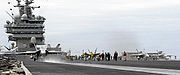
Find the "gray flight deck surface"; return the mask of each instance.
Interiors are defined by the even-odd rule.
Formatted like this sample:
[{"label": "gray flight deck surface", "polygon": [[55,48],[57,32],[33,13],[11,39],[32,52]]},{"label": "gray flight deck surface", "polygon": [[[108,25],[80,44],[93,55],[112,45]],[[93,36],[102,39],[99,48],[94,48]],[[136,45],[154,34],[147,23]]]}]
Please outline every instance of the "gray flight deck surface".
[{"label": "gray flight deck surface", "polygon": [[107,61],[86,61],[72,60],[74,61],[70,61],[68,62],[79,63],[84,63],[97,64],[112,65],[121,66],[125,66],[138,67],[153,68],[167,69],[171,69],[180,70],[180,66],[178,65],[180,65],[180,61],[175,61],[171,60],[167,61],[159,61],[153,60],[145,61],[141,60],[137,61],[139,60],[135,60],[121,61],[113,61],[115,60]]},{"label": "gray flight deck surface", "polygon": [[[19,61],[20,60],[23,61],[25,66],[28,68],[33,75],[158,75],[156,74],[141,72],[129,71],[119,70],[111,69],[97,68],[93,67],[81,66],[71,65],[65,64],[55,63],[51,63],[43,62],[33,61],[33,60],[28,57],[30,56],[17,56]],[[109,63],[114,63],[114,61],[110,61]],[[70,60],[69,62],[71,62]],[[95,63],[94,61],[93,63]]]}]

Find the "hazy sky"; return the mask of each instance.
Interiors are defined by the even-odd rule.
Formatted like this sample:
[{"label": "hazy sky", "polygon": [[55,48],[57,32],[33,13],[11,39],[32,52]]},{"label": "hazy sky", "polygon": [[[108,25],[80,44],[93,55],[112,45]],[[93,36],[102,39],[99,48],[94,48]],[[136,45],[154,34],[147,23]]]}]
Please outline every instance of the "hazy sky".
[{"label": "hazy sky", "polygon": [[[98,48],[100,52],[103,50],[113,52],[116,50],[120,52],[125,50],[130,51],[135,51],[135,49],[143,50],[152,52],[156,52],[156,50],[162,50],[169,54],[173,54],[179,56],[180,58],[180,14],[179,16],[180,10],[180,0],[36,0],[37,3],[33,5],[41,5],[41,9],[35,9],[35,14],[40,14],[46,18],[45,27],[46,25],[46,34],[45,32],[46,39],[46,43],[50,43],[55,46],[59,42],[62,46],[63,50],[68,51],[69,48],[71,48],[72,52],[76,54],[81,53],[83,49],[87,50],[88,49],[93,49]],[[8,45],[7,39],[7,35],[5,33],[4,25],[6,20],[12,20],[4,11],[9,11],[9,9],[13,5],[8,5],[7,1],[16,1],[14,0],[0,0],[0,27],[1,35],[0,40],[1,38],[0,45]],[[15,14],[15,12],[17,9],[13,9]],[[17,3],[12,3],[15,4]]]}]

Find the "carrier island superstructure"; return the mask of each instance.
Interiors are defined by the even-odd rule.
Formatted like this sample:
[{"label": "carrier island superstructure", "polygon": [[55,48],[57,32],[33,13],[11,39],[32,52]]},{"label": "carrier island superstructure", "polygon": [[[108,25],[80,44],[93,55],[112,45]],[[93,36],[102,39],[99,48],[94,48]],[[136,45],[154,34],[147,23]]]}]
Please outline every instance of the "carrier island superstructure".
[{"label": "carrier island superstructure", "polygon": [[[16,42],[16,45],[18,49],[17,48],[17,52],[34,51],[36,50],[34,44],[37,45],[42,45],[46,44],[44,42],[45,39],[43,34],[45,33],[44,28],[44,24],[42,23],[44,23],[46,19],[44,17],[40,16],[35,16],[32,11],[33,10],[37,8],[40,8],[40,6],[35,7],[30,5],[35,2],[33,1],[35,0],[24,0],[24,3],[26,4],[22,4],[21,0],[16,0],[18,4],[13,7],[15,7],[19,8],[19,15],[14,16],[14,17],[10,14],[8,15],[12,16],[13,20],[13,22],[7,21],[6,22],[5,29],[6,27],[6,32],[8,35],[8,39],[9,41],[13,41]],[[31,40],[34,39],[37,41],[33,44],[32,44]]]}]

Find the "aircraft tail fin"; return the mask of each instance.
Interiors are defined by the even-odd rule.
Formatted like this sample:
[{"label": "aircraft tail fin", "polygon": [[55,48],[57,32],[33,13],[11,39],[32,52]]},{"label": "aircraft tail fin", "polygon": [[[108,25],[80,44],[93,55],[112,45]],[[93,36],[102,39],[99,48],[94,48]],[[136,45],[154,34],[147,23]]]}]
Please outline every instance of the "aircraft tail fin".
[{"label": "aircraft tail fin", "polygon": [[139,52],[137,48],[136,50],[138,52]]},{"label": "aircraft tail fin", "polygon": [[98,52],[97,51],[97,48],[96,48],[94,53]]},{"label": "aircraft tail fin", "polygon": [[49,44],[48,43],[47,48],[51,48],[51,45]]},{"label": "aircraft tail fin", "polygon": [[4,46],[7,50],[10,50],[8,47]]},{"label": "aircraft tail fin", "polygon": [[91,53],[89,49],[88,48],[89,53]]},{"label": "aircraft tail fin", "polygon": [[58,48],[60,47],[60,44],[59,44],[55,47]]}]

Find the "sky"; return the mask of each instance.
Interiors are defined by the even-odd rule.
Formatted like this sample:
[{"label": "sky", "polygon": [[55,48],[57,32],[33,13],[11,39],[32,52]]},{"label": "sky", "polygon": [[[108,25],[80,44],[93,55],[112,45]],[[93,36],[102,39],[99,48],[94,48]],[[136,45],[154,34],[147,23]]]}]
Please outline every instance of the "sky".
[{"label": "sky", "polygon": [[[34,14],[43,16],[46,18],[45,27],[46,32],[45,34],[46,44],[50,44],[55,47],[59,42],[63,50],[66,51],[71,50],[75,54],[81,54],[83,50],[87,51],[89,48],[92,52],[98,47],[98,52],[102,52],[102,50],[113,53],[114,51],[118,51],[119,53],[123,51],[136,51],[136,49],[148,52],[154,52],[162,50],[168,54],[177,55],[178,58],[180,58],[180,17],[179,12],[180,14],[180,0],[35,0],[36,3],[32,5],[35,6],[41,5],[41,9],[35,9]],[[0,36],[1,42],[0,40],[0,45],[9,45],[7,37],[5,33],[4,25],[7,20],[13,20],[4,12],[9,10],[12,6],[16,4],[15,0],[1,0],[0,5]],[[13,8],[13,13],[18,14],[17,8]],[[12,5],[8,5],[7,1],[12,1]]]}]

